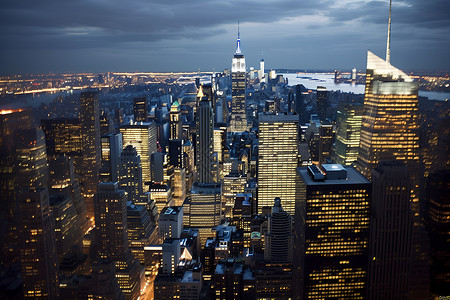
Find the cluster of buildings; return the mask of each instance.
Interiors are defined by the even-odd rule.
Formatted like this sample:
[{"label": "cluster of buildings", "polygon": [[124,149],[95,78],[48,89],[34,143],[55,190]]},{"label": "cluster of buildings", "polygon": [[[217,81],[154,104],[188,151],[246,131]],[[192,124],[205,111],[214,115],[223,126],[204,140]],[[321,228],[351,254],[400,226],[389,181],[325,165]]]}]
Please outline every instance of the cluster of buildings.
[{"label": "cluster of buildings", "polygon": [[[248,74],[239,35],[231,69],[212,76],[208,82],[197,81],[184,96],[151,108],[146,97],[135,97],[132,103],[132,115],[124,116],[122,109],[116,109],[114,116],[100,109],[99,90],[80,92],[78,117],[41,119],[37,127],[31,108],[0,110],[2,271],[0,285],[4,297],[79,299],[83,298],[132,299],[151,297],[158,299],[254,299],[277,298],[314,299],[337,298],[371,299],[392,298],[424,299],[430,295],[449,295],[449,157],[425,168],[421,163],[418,85],[407,74],[368,51],[364,104],[349,101],[340,104],[333,120],[326,88],[317,87],[315,102],[306,101],[310,94],[301,84],[289,89],[284,98],[278,93],[287,83],[273,72],[265,73],[263,59],[259,71],[251,70]],[[275,98],[261,101],[251,93],[260,94],[275,92]]]}]

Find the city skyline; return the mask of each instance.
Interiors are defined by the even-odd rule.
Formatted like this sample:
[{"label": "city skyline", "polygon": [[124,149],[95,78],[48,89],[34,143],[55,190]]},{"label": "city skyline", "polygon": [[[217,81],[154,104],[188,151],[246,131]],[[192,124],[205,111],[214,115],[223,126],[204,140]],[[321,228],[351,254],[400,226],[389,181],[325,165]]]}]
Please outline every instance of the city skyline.
[{"label": "city skyline", "polygon": [[[155,1],[151,3],[129,2],[125,4],[112,2],[100,3],[85,1],[74,3],[55,4],[48,2],[22,4],[5,3],[0,13],[5,47],[0,50],[3,58],[0,65],[3,74],[19,73],[135,71],[148,71],[161,72],[174,71],[221,70],[232,66],[227,54],[234,50],[232,41],[237,37],[237,21],[241,23],[242,48],[246,55],[249,66],[257,67],[261,56],[265,58],[267,68],[364,68],[365,54],[368,49],[380,56],[385,53],[389,1],[372,1],[364,3],[350,0],[336,2],[328,1],[318,3],[311,1],[283,1],[258,3],[250,1],[238,2],[230,1],[217,3],[197,1],[189,4],[179,1],[166,3]],[[450,40],[448,36],[450,21],[446,16],[447,6],[444,0],[435,0],[426,2],[394,1],[392,5],[392,24],[391,51],[392,61],[403,70],[411,71],[426,70],[449,70],[450,62],[446,55]]]}]

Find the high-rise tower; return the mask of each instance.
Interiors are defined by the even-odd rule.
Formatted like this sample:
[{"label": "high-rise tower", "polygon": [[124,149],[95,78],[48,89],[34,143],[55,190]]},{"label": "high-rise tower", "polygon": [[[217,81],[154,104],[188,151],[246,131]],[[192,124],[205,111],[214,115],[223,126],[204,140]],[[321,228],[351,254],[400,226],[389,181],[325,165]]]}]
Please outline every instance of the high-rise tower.
[{"label": "high-rise tower", "polygon": [[179,102],[176,100],[172,105],[170,111],[170,138],[173,139],[182,139],[182,131],[183,133],[182,124],[181,113],[179,105]]},{"label": "high-rise tower", "polygon": [[296,298],[307,299],[365,299],[366,293],[369,229],[369,206],[371,183],[352,167],[345,167],[335,164],[323,164],[323,171],[314,165],[304,168],[298,168],[296,208],[294,217],[295,231],[294,266],[295,264],[294,288],[296,292]]},{"label": "high-rise tower", "polygon": [[[378,57],[369,51],[367,61],[366,82],[364,104],[364,109],[361,128],[360,148],[357,160],[357,166],[363,175],[370,179],[372,170],[380,161],[396,159],[405,162],[408,167],[408,172],[413,183],[412,189],[413,191],[412,198],[417,199],[417,193],[419,177],[418,171],[419,159],[418,149],[419,145],[418,118],[418,84],[410,77],[384,60]],[[415,212],[418,212],[418,207],[414,207]]]},{"label": "high-rise tower", "polygon": [[99,106],[98,91],[89,91],[80,93],[80,117],[83,146],[82,179],[82,189],[83,195],[86,199],[86,204],[88,215],[91,218],[94,214],[92,198],[96,191],[99,180],[99,172],[101,163],[100,136],[100,115]]},{"label": "high-rise tower", "polygon": [[348,165],[356,161],[358,156],[359,148],[361,125],[363,106],[358,103],[344,103],[339,105],[337,113],[337,128],[336,139],[332,153],[332,157],[335,162],[344,165]]},{"label": "high-rise tower", "polygon": [[241,132],[247,130],[246,105],[246,71],[245,58],[241,51],[240,40],[240,34],[238,28],[238,33],[237,46],[236,51],[232,60],[232,67],[231,71],[232,83],[232,109],[230,125],[230,132]]},{"label": "high-rise tower", "polygon": [[295,192],[295,176],[298,165],[298,135],[299,128],[297,115],[286,115],[282,114],[274,115],[269,115],[259,114],[259,142],[258,183],[258,213],[261,213],[263,207],[273,207],[273,198],[280,197],[284,210],[292,215],[294,214]]},{"label": "high-rise tower", "polygon": [[199,101],[199,105],[196,117],[197,134],[196,139],[196,147],[197,165],[198,181],[204,183],[210,183],[214,182],[215,175],[214,160],[214,126],[213,128],[214,121],[211,100],[203,94],[202,87],[200,87],[197,97]]},{"label": "high-rise tower", "polygon": [[147,123],[137,123],[129,125],[124,125],[120,127],[120,131],[123,136],[123,146],[131,145],[136,148],[138,154],[140,155],[142,167],[142,175],[143,183],[152,181],[151,174],[151,167],[150,160],[151,154],[157,152],[157,130],[155,122]]},{"label": "high-rise tower", "polygon": [[133,106],[134,120],[137,122],[146,122],[148,121],[147,104],[147,98],[145,97],[138,97],[133,99]]}]

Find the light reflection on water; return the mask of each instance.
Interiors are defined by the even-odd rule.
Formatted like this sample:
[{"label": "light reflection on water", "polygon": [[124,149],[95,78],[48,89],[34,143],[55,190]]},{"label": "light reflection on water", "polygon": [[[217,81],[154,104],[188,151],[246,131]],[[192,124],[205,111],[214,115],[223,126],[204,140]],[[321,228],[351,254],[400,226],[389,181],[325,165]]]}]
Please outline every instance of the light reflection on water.
[{"label": "light reflection on water", "polygon": [[[319,86],[323,86],[327,88],[327,90],[331,90],[335,91],[339,90],[343,92],[352,92],[356,94],[364,94],[364,84],[359,84],[357,85],[345,83],[340,83],[338,84],[334,83],[334,74],[327,74],[303,73],[298,75],[293,73],[282,73],[283,77],[288,79],[288,84],[290,85],[303,84],[306,88],[311,89],[315,89]],[[419,91],[419,96],[427,97],[431,100],[440,100],[444,101],[450,98],[450,93],[441,92],[425,91]]]}]

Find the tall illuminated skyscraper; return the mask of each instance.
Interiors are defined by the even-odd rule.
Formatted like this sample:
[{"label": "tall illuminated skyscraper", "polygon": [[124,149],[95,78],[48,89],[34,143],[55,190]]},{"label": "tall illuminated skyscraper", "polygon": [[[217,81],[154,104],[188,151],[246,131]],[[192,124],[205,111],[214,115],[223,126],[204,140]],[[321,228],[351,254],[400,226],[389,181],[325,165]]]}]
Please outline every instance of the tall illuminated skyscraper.
[{"label": "tall illuminated skyscraper", "polygon": [[298,165],[298,143],[299,135],[298,116],[281,114],[275,115],[271,115],[259,114],[259,143],[258,182],[258,213],[261,213],[263,207],[273,207],[273,200],[277,197],[281,198],[281,203],[285,211],[293,215],[295,210],[295,176]]},{"label": "tall illuminated skyscraper", "polygon": [[80,113],[81,129],[83,145],[83,159],[81,171],[82,175],[82,191],[86,201],[87,212],[90,219],[94,215],[92,198],[96,191],[99,180],[99,172],[101,164],[100,133],[100,111],[99,106],[98,91],[88,91],[80,93]]},{"label": "tall illuminated skyscraper", "polygon": [[307,299],[365,299],[366,295],[367,282],[369,229],[369,206],[371,190],[371,183],[352,167],[346,167],[336,164],[323,164],[323,171],[314,165],[307,167],[298,168],[296,212],[294,218],[295,229],[294,268],[294,286],[296,298]]},{"label": "tall illuminated skyscraper", "polygon": [[139,268],[138,263],[130,253],[127,229],[127,202],[126,191],[118,189],[118,183],[100,183],[98,186],[98,191],[95,195],[94,199],[95,209],[97,247],[98,251],[97,256],[100,259],[114,260],[116,269],[116,277],[120,287],[128,299],[135,299],[139,296],[140,292]]},{"label": "tall illuminated skyscraper", "polygon": [[200,87],[197,97],[199,100],[199,105],[196,116],[197,135],[196,138],[196,165],[198,177],[198,182],[207,183],[212,183],[217,175],[213,174],[216,172],[214,161],[214,121],[211,101],[202,91],[202,87]]},{"label": "tall illuminated skyscraper", "polygon": [[140,200],[141,196],[143,193],[142,170],[141,161],[140,157],[137,152],[135,147],[128,145],[123,150],[120,157],[119,166],[119,182],[120,188],[127,192],[128,201],[132,201],[133,204],[137,204]]},{"label": "tall illuminated skyscraper", "polygon": [[184,203],[183,207],[184,211],[183,224],[186,227],[199,228],[199,235],[202,247],[208,237],[214,237],[215,235],[212,228],[220,224],[222,218],[221,199],[221,185],[214,183],[194,183],[191,190]]},{"label": "tall illuminated skyscraper", "polygon": [[114,182],[118,181],[118,177],[119,169],[118,171],[119,160],[123,147],[122,142],[123,142],[121,133],[110,133],[101,137],[101,161],[100,178],[102,182]]},{"label": "tall illuminated skyscraper", "polygon": [[335,162],[344,165],[349,165],[357,160],[359,149],[361,125],[363,109],[363,105],[356,103],[344,103],[339,106],[337,113],[337,128],[336,139],[332,153],[332,157]]},{"label": "tall illuminated skyscraper", "polygon": [[246,69],[245,58],[241,51],[240,38],[240,34],[238,29],[237,49],[232,60],[231,76],[232,80],[232,108],[230,124],[230,132],[241,132],[247,130],[246,105]]},{"label": "tall illuminated skyscraper", "polygon": [[39,299],[59,299],[58,270],[54,220],[49,208],[49,196],[47,188],[33,189],[27,191],[19,192],[18,197],[19,207],[21,216],[20,229],[21,244],[20,253],[20,257],[22,273],[24,298]]},{"label": "tall illuminated skyscraper", "polygon": [[143,123],[141,122],[128,125],[124,125],[120,127],[120,131],[123,136],[123,146],[125,147],[131,145],[136,148],[138,154],[140,155],[142,167],[142,176],[143,182],[149,182],[152,180],[151,173],[151,165],[150,161],[151,157],[151,154],[157,152],[157,131],[155,122],[149,123]]},{"label": "tall illuminated skyscraper", "polygon": [[183,135],[181,112],[179,103],[176,99],[175,101],[170,108],[170,138],[173,139],[182,139]]},{"label": "tall illuminated skyscraper", "polygon": [[[412,188],[413,192],[412,199],[418,199],[419,165],[419,139],[418,122],[419,118],[418,111],[418,84],[410,77],[400,70],[394,67],[368,50],[364,107],[361,129],[360,149],[357,160],[357,169],[365,176],[370,179],[372,170],[380,161],[397,159],[407,164],[409,174],[413,183]],[[414,209],[417,214],[418,210],[417,204]]]}]

